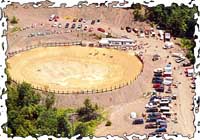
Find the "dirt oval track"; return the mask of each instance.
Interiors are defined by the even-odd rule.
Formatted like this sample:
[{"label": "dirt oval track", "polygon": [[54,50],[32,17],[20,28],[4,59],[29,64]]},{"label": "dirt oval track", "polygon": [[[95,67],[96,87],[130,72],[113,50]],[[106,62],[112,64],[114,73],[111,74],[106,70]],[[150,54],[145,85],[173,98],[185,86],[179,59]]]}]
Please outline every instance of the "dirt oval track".
[{"label": "dirt oval track", "polygon": [[9,65],[9,72],[13,80],[20,82],[25,81],[32,84],[34,87],[38,87],[43,89],[54,90],[62,92],[77,92],[89,90],[98,90],[114,88],[124,84],[130,83],[130,81],[134,81],[139,74],[142,68],[142,64],[135,55],[132,55],[126,52],[111,49],[101,48],[95,48],[74,46],[66,47],[45,47],[37,48],[27,51],[18,54],[8,59],[7,61]]}]

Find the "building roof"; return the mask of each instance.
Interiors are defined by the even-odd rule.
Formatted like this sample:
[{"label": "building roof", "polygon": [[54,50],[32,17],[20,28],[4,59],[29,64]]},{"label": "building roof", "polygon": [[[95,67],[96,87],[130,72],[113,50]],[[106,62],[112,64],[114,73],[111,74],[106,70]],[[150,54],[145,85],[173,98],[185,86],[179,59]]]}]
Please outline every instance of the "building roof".
[{"label": "building roof", "polygon": [[132,39],[122,38],[103,38],[98,42],[101,44],[108,44],[110,40],[111,41],[122,42],[133,42],[133,40]]}]

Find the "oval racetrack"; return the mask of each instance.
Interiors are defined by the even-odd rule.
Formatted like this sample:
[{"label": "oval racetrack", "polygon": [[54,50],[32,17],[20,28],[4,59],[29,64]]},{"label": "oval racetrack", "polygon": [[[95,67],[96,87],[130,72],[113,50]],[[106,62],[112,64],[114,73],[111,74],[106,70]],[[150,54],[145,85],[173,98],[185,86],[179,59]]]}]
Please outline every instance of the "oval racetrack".
[{"label": "oval racetrack", "polygon": [[71,46],[69,47],[55,47],[37,48],[24,52],[18,54],[8,59],[9,69],[8,69],[12,79],[21,83],[23,81],[27,82],[31,84],[35,87],[38,87],[43,89],[54,90],[61,92],[75,92],[85,90],[97,90],[108,89],[121,86],[124,84],[130,83],[132,81],[138,76],[142,68],[142,64],[137,57],[126,52],[111,49],[99,48],[95,48],[75,46]]}]

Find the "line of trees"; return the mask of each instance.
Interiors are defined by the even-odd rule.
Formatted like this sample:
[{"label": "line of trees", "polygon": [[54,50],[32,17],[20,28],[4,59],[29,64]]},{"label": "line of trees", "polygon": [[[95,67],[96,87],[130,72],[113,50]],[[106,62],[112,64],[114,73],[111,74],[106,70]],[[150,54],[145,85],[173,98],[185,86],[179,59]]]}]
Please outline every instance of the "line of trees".
[{"label": "line of trees", "polygon": [[76,110],[74,109],[57,109],[53,107],[54,101],[55,101],[55,97],[53,93],[44,93],[48,95],[45,98],[44,104],[42,101],[41,94],[37,93],[36,91],[32,89],[30,84],[23,82],[22,84],[16,85],[9,81],[7,83],[7,90],[8,98],[6,102],[7,104],[8,122],[4,126],[6,133],[10,136],[18,136],[23,137],[30,136],[37,137],[43,135],[52,135],[58,137],[70,137],[76,134],[80,134],[82,136],[93,135],[95,128],[103,119],[98,105],[93,105],[89,99],[85,99],[84,106]]}]

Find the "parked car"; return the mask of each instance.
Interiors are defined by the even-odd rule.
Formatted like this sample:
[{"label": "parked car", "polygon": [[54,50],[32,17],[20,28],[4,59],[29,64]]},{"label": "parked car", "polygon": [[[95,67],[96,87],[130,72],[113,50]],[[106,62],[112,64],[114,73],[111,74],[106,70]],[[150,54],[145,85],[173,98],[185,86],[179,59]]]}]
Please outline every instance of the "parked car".
[{"label": "parked car", "polygon": [[152,61],[156,61],[159,60],[159,57],[154,57],[153,56]]},{"label": "parked car", "polygon": [[131,32],[131,28],[130,27],[126,27],[126,30],[129,34]]},{"label": "parked car", "polygon": [[65,28],[68,28],[69,27],[69,23],[66,23]]},{"label": "parked car", "polygon": [[159,128],[154,131],[156,132],[167,132],[166,129],[167,128],[161,127],[163,128]]},{"label": "parked car", "polygon": [[157,125],[158,124],[150,123],[145,125],[145,129],[154,129],[158,127]]},{"label": "parked car", "polygon": [[73,30],[76,26],[76,24],[74,22],[71,27]]},{"label": "parked car", "polygon": [[51,26],[53,27],[57,27],[58,25],[58,23],[57,22],[53,22],[55,23]]},{"label": "parked car", "polygon": [[159,92],[164,92],[164,86],[160,86],[159,88],[155,88],[156,91]]},{"label": "parked car", "polygon": [[160,123],[159,128],[167,128],[167,123]]},{"label": "parked car", "polygon": [[162,84],[163,80],[161,79],[152,79],[152,83],[154,84],[156,83],[159,84],[157,83]]},{"label": "parked car", "polygon": [[62,28],[62,24],[60,22],[58,25],[58,28]]},{"label": "parked car", "polygon": [[148,116],[149,117],[154,117],[161,116],[161,113],[159,112],[151,112],[153,113],[149,113]]},{"label": "parked car", "polygon": [[73,22],[77,22],[77,20],[79,19],[75,18],[74,17]]},{"label": "parked car", "polygon": [[158,77],[162,76],[162,72],[154,72],[154,76]]},{"label": "parked car", "polygon": [[51,21],[55,19],[56,15],[54,14],[53,14],[49,17],[49,21]]},{"label": "parked car", "polygon": [[92,20],[91,23],[91,25],[94,25],[95,24],[95,20]]},{"label": "parked car", "polygon": [[78,24],[77,29],[81,29],[82,28],[82,24]]},{"label": "parked car", "polygon": [[181,58],[178,58],[174,61],[177,63],[183,62],[185,59]]},{"label": "parked car", "polygon": [[142,119],[135,119],[133,122],[133,124],[144,124],[144,120]]},{"label": "parked car", "polygon": [[158,83],[154,83],[156,84],[153,84],[153,88],[158,88],[163,84]]},{"label": "parked car", "polygon": [[79,18],[78,22],[82,22],[83,20],[83,18]]},{"label": "parked car", "polygon": [[147,117],[146,122],[156,122],[157,119],[154,117],[150,118],[148,118]]},{"label": "parked car", "polygon": [[159,76],[155,76],[151,79],[154,80],[163,80],[163,78]]},{"label": "parked car", "polygon": [[138,29],[137,28],[133,28],[133,32],[138,33]]},{"label": "parked car", "polygon": [[187,67],[192,65],[190,62],[186,62],[182,64],[183,67]]},{"label": "parked car", "polygon": [[146,112],[158,112],[158,108],[156,107],[154,108],[148,108],[147,107]]},{"label": "parked car", "polygon": [[102,28],[97,28],[97,30],[104,33],[106,31]]},{"label": "parked car", "polygon": [[87,24],[84,28],[84,30],[85,32],[88,28]]}]

